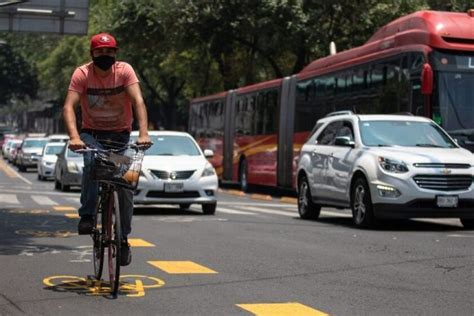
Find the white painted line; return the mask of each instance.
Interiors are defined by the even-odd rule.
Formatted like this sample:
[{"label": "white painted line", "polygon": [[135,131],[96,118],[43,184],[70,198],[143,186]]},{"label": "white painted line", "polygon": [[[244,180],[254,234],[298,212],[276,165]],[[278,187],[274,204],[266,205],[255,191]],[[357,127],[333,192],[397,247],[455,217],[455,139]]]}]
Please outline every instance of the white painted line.
[{"label": "white painted line", "polygon": [[321,210],[321,214],[333,217],[334,217],[351,218],[352,216],[351,214],[347,214],[335,212],[329,211]]},{"label": "white painted line", "polygon": [[[283,204],[279,203],[278,204],[274,203],[267,203],[249,202],[222,202],[223,204],[225,203],[226,206],[256,206],[267,207],[286,208],[291,209],[292,207],[287,204]],[[297,209],[295,205],[294,207],[295,211]]]},{"label": "white painted line", "polygon": [[44,195],[46,192],[48,196],[59,196],[64,197],[69,196],[71,197],[76,196],[76,197],[80,195],[80,192],[76,193],[70,193],[51,191],[52,192],[38,191],[34,191],[26,189],[23,190],[19,189],[14,190],[8,189],[1,189],[0,192],[5,193],[25,193],[29,195],[32,194],[40,194]]},{"label": "white painted line", "polygon": [[77,204],[80,204],[80,197],[67,197],[66,200],[73,202]]},{"label": "white painted line", "polygon": [[271,210],[263,208],[252,207],[248,206],[243,206],[242,208],[246,210],[253,211],[261,213],[271,214],[276,215],[281,215],[289,217],[294,217],[298,216],[298,214],[294,212],[290,212],[275,210]]},{"label": "white painted line", "polygon": [[41,205],[58,205],[58,203],[57,203],[49,198],[50,197],[44,196],[42,196],[34,195],[30,197],[37,203]]},{"label": "white painted line", "polygon": [[245,215],[257,215],[257,214],[249,212],[240,211],[226,208],[218,206],[216,211],[220,213],[234,214]]},{"label": "white painted line", "polygon": [[412,220],[416,221],[432,223],[437,224],[441,224],[445,225],[447,224],[457,226],[462,226],[461,221],[460,223],[459,219],[449,218],[438,219],[426,218],[413,218]]},{"label": "white painted line", "polygon": [[32,185],[32,182],[27,179],[21,175],[16,171],[14,169],[7,165],[5,165],[5,168],[9,168],[16,176],[29,185]]},{"label": "white painted line", "polygon": [[474,235],[470,235],[458,234],[452,234],[448,235],[448,237],[463,238],[474,238]]},{"label": "white painted line", "polygon": [[16,194],[0,194],[0,203],[11,204],[20,204],[20,203],[17,198]]}]

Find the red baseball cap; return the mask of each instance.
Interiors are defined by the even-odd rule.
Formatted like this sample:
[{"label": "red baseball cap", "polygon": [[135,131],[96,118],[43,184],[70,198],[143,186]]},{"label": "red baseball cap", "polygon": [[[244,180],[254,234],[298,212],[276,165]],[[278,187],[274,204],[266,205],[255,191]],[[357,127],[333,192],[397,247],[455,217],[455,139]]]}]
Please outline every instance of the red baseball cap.
[{"label": "red baseball cap", "polygon": [[115,38],[111,35],[106,33],[100,33],[96,35],[94,35],[91,39],[91,45],[90,49],[93,50],[98,48],[107,47],[111,48],[118,49]]}]

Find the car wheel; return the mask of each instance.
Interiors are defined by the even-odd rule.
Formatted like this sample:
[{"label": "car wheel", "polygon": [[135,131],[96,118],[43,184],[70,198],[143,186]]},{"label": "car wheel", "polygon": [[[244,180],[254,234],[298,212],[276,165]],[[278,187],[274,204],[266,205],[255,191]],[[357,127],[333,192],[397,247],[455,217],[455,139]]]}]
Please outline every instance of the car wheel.
[{"label": "car wheel", "polygon": [[302,219],[318,219],[321,210],[321,206],[316,204],[313,202],[308,182],[307,178],[303,177],[300,182],[298,190],[298,210],[299,214]]},{"label": "car wheel", "polygon": [[182,203],[184,204],[179,204],[179,208],[184,210],[189,209],[189,208],[191,204],[189,203]]},{"label": "car wheel", "polygon": [[215,203],[211,204],[202,204],[202,209],[204,214],[209,215],[214,215],[215,213],[217,204]]},{"label": "car wheel", "polygon": [[246,192],[248,191],[248,179],[247,164],[246,159],[243,159],[240,164],[239,173],[239,177],[240,187],[241,191]]},{"label": "car wheel", "polygon": [[41,181],[43,180],[43,175],[42,177],[39,173],[38,176],[38,180]]},{"label": "car wheel", "polygon": [[20,172],[26,172],[26,167],[22,166],[23,165],[18,165],[18,168]]},{"label": "car wheel", "polygon": [[460,218],[460,220],[462,224],[465,229],[474,229],[474,219]]},{"label": "car wheel", "polygon": [[68,185],[64,185],[62,182],[61,184],[61,191],[66,192],[70,191],[70,186]]},{"label": "car wheel", "polygon": [[366,180],[361,177],[356,180],[352,188],[351,193],[351,207],[353,216],[353,220],[354,224],[358,227],[363,227],[368,228],[373,226],[375,222],[375,218],[373,212],[373,206],[371,201],[370,190]]}]

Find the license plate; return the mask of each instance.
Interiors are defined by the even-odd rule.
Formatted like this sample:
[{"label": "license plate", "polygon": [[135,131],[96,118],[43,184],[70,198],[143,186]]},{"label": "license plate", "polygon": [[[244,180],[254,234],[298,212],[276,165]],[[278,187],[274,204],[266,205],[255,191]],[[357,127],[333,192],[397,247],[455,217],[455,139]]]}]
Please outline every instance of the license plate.
[{"label": "license plate", "polygon": [[167,192],[183,192],[184,188],[184,187],[183,183],[164,183],[164,191]]},{"label": "license plate", "polygon": [[436,197],[437,206],[439,207],[450,208],[454,208],[458,206],[458,196],[447,196],[441,195]]}]

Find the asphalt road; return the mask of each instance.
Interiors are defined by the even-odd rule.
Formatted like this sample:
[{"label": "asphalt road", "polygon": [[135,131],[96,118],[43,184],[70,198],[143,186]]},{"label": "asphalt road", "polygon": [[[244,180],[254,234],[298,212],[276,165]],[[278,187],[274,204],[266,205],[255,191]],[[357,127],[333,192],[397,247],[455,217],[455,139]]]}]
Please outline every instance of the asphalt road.
[{"label": "asphalt road", "polygon": [[463,229],[458,220],[425,220],[389,222],[376,230],[360,230],[353,227],[347,210],[324,209],[320,221],[306,221],[299,219],[295,203],[283,203],[280,199],[260,200],[249,194],[239,196],[225,190],[220,191],[216,216],[203,215],[199,206],[193,205],[189,211],[181,211],[174,206],[136,207],[131,237],[133,256],[132,264],[122,269],[123,283],[119,297],[112,300],[107,293],[106,285],[87,281],[87,276],[93,273],[90,236],[77,236],[75,212],[79,204],[79,190],[68,193],[55,191],[53,181],[39,182],[34,170],[19,174],[0,161],[0,315],[113,315],[378,315],[428,314],[443,315],[474,315],[474,309],[474,232]]}]

